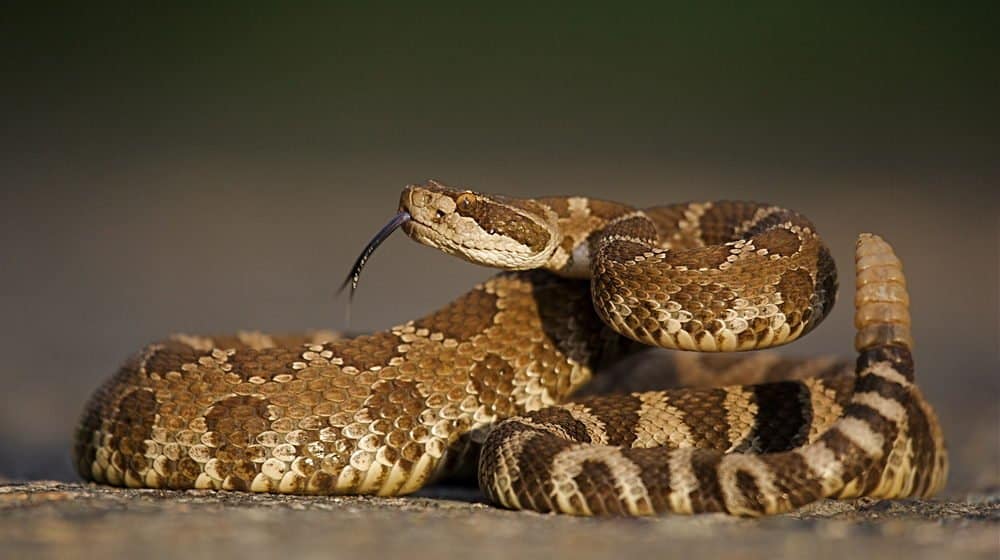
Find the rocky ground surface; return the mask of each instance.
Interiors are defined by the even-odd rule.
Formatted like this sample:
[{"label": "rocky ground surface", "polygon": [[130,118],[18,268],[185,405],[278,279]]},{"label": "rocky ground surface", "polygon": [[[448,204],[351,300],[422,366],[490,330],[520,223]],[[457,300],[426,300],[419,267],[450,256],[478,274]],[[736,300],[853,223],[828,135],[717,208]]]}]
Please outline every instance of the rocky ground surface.
[{"label": "rocky ground surface", "polygon": [[125,490],[71,483],[41,481],[24,483],[0,482],[0,558],[146,558],[273,558],[277,559],[346,558],[554,558],[658,558],[690,555],[719,558],[887,558],[904,555],[909,559],[979,557],[996,559],[1000,554],[1000,491],[939,500],[823,502],[790,515],[756,520],[713,515],[648,519],[587,519],[500,510],[481,502],[475,490],[436,487],[416,497],[396,498],[342,497],[297,497],[202,491]]}]

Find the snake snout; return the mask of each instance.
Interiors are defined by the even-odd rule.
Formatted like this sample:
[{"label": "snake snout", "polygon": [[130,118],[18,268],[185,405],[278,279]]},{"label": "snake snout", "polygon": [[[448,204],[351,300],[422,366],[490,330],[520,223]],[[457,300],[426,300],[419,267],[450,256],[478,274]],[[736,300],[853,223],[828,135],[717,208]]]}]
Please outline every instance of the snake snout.
[{"label": "snake snout", "polygon": [[456,209],[455,194],[458,190],[445,187],[432,181],[426,184],[409,185],[403,189],[400,198],[399,211],[409,213],[417,221],[427,225],[432,225],[444,219],[449,215],[454,213]]}]

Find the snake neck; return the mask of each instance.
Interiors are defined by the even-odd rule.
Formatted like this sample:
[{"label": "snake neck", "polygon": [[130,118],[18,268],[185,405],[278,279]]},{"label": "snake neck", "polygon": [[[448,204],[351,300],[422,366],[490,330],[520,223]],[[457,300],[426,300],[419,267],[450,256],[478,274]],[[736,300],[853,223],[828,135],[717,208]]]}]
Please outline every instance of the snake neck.
[{"label": "snake neck", "polygon": [[542,268],[561,277],[583,279],[591,277],[593,257],[597,252],[606,227],[622,217],[635,212],[634,207],[616,202],[579,197],[546,197],[538,200],[556,215],[556,235],[558,243],[554,251]]}]

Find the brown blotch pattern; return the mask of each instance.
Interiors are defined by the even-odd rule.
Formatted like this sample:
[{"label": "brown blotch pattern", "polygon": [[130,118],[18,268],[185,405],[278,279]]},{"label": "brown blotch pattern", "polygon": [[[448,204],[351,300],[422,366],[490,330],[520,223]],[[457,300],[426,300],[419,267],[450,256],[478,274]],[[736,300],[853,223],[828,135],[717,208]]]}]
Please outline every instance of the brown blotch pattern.
[{"label": "brown blotch pattern", "polygon": [[811,304],[814,296],[814,284],[812,276],[808,271],[801,269],[792,269],[785,272],[781,277],[777,285],[777,292],[782,296],[782,302],[780,308],[790,323],[796,323],[807,320],[803,315],[811,311]]},{"label": "brown blotch pattern", "polygon": [[[198,440],[213,449],[212,457],[216,459],[214,473],[221,477],[223,486],[235,489],[248,490],[253,479],[260,470],[260,465],[267,457],[269,451],[257,441],[258,435],[268,431],[271,427],[269,408],[270,404],[267,399],[249,396],[234,396],[220,400],[212,405],[205,417],[205,423],[207,430]],[[195,476],[201,472],[198,466]],[[194,477],[186,476],[193,482]]]},{"label": "brown blotch pattern", "polygon": [[801,247],[801,241],[799,235],[785,228],[774,228],[766,231],[753,237],[753,244],[756,249],[766,249],[769,254],[782,256],[786,257],[791,256],[799,251]]},{"label": "brown blotch pattern", "polygon": [[179,342],[168,341],[160,345],[150,354],[144,365],[145,371],[163,374],[182,371],[182,365],[197,363],[199,358],[208,354],[204,351],[200,351]]},{"label": "brown blotch pattern", "polygon": [[425,328],[432,332],[441,332],[445,337],[457,339],[466,339],[481,333],[493,323],[497,308],[498,297],[483,290],[473,290],[459,298],[455,303],[423,319],[415,321],[414,325],[418,328]]},{"label": "brown blotch pattern", "polygon": [[665,264],[676,267],[683,267],[694,270],[705,269],[714,269],[725,263],[732,254],[732,252],[728,246],[720,245],[707,247],[678,250],[671,250],[663,254],[662,261]]},{"label": "brown blotch pattern", "polygon": [[753,218],[738,226],[737,230],[742,232],[743,238],[753,238],[766,231],[787,226],[795,226],[799,228],[813,230],[813,225],[807,218],[796,212],[781,208],[771,207],[757,212]]},{"label": "brown blotch pattern", "polygon": [[680,249],[702,246],[701,238],[678,237],[683,233],[680,229],[680,222],[685,219],[685,214],[691,205],[685,203],[647,208],[642,210],[653,223],[657,231],[659,240],[663,242],[669,240],[671,248]]},{"label": "brown blotch pattern", "polygon": [[[566,408],[552,407],[579,387],[599,364],[635,350],[604,326],[592,306],[587,284],[531,272],[498,276],[431,316],[379,333],[341,341],[335,336],[242,334],[212,337],[178,336],[141,352],[95,393],[82,418],[75,448],[76,464],[84,477],[117,485],[313,493],[404,493],[416,490],[459,453],[456,441],[469,441],[500,418],[520,414],[522,419],[498,424],[487,437],[479,467],[480,483],[492,499],[540,511],[562,510],[558,497],[569,500],[569,511],[626,515],[638,500],[638,510],[725,511],[725,497],[741,496],[751,512],[762,512],[771,501],[798,505],[822,495],[814,463],[832,458],[863,491],[873,491],[886,476],[915,476],[913,493],[924,494],[940,485],[946,460],[937,419],[916,388],[891,378],[913,379],[909,349],[884,345],[864,350],[858,362],[859,371],[891,364],[886,381],[874,374],[859,376],[859,400],[848,402],[854,380],[836,364],[816,362],[823,381],[770,383],[749,387],[588,398]],[[602,233],[624,237],[606,242],[595,261],[594,291],[615,306],[624,326],[650,336],[665,323],[700,344],[740,327],[753,336],[781,327],[760,317],[777,302],[788,323],[804,323],[829,310],[836,284],[830,252],[811,234],[811,224],[797,213],[753,203],[722,202],[667,206],[620,220]],[[507,201],[486,208],[462,207],[486,228],[537,248],[549,241],[520,211],[538,212],[539,201]],[[619,448],[580,448],[596,457],[579,463],[571,496],[555,486],[554,460],[559,454],[596,439]],[[681,436],[681,448],[670,451],[667,444],[641,449],[630,448],[654,408]],[[551,210],[610,221],[632,210],[617,203],[578,200],[552,200]],[[800,449],[819,416],[812,406],[841,410],[854,424],[833,424],[806,456]],[[743,442],[735,451],[770,453],[745,462],[721,488],[720,465],[734,432]],[[917,473],[899,475],[887,459],[897,435],[909,438]],[[761,377],[802,375],[801,361],[749,367]],[[670,277],[664,270],[711,268],[713,274],[741,268],[718,282],[696,273]],[[729,422],[747,422],[752,413],[752,433],[734,430]],[[767,264],[774,256],[794,257],[777,269]],[[870,432],[883,437],[881,449],[873,449]],[[886,401],[901,403],[905,413],[886,405]],[[772,483],[779,495],[767,496]]]},{"label": "brown blotch pattern", "polygon": [[157,410],[156,400],[152,391],[141,389],[135,389],[120,399],[111,432],[113,451],[111,461],[115,468],[138,480],[140,472],[146,468],[145,448],[144,441],[150,437],[149,428],[153,423]]},{"label": "brown blotch pattern", "polygon": [[735,201],[715,201],[707,208],[698,221],[700,237],[706,245],[721,244],[739,239],[735,229],[741,224],[752,219],[762,205]]},{"label": "brown blotch pattern", "polygon": [[301,360],[299,349],[287,348],[269,348],[260,351],[248,349],[234,350],[232,354],[227,357],[227,361],[232,367],[231,372],[244,381],[256,378],[260,379],[269,380],[280,374],[290,375],[294,374],[293,363]]},{"label": "brown blotch pattern", "polygon": [[589,199],[589,207],[591,215],[606,221],[611,220],[632,210],[629,206],[617,202],[595,199]]},{"label": "brown blotch pattern", "polygon": [[621,237],[630,242],[634,240],[639,240],[644,243],[650,245],[655,245],[658,235],[653,222],[642,212],[616,220],[604,227],[604,232],[601,237],[609,239],[613,244],[616,238]]},{"label": "brown blotch pattern", "polygon": [[340,358],[343,366],[351,366],[363,371],[376,366],[385,366],[394,358],[401,355],[398,348],[401,342],[398,336],[390,332],[380,332],[370,335],[365,335],[357,337],[349,341],[326,343],[323,348],[330,350],[334,356]]}]

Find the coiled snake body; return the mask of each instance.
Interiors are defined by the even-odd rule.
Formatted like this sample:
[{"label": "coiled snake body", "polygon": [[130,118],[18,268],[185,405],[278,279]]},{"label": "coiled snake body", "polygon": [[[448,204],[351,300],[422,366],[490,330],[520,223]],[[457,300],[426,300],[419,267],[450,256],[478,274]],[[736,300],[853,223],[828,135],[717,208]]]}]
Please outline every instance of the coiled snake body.
[{"label": "coiled snake body", "polygon": [[[581,198],[510,199],[431,184],[408,186],[399,202],[404,230],[417,241],[478,263],[509,269],[431,315],[376,334],[341,340],[331,333],[282,336],[248,332],[224,337],[177,335],[141,350],[91,397],[78,429],[73,457],[83,478],[130,487],[218,489],[309,494],[403,494],[415,491],[443,470],[465,442],[483,442],[478,468],[479,485],[490,499],[507,507],[588,515],[723,512],[742,515],[778,514],[824,497],[897,497],[930,495],[944,485],[948,463],[935,414],[914,384],[907,296],[901,266],[890,246],[875,235],[861,235],[857,246],[856,369],[835,361],[742,360],[724,382],[753,384],[570,398],[600,368],[647,345],[708,352],[758,349],[790,342],[813,328],[831,309],[837,288],[832,258],[806,218],[780,207],[738,202],[679,204],[640,211],[618,203]],[[711,360],[677,358],[690,369],[705,369]]]}]

